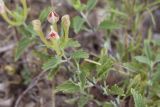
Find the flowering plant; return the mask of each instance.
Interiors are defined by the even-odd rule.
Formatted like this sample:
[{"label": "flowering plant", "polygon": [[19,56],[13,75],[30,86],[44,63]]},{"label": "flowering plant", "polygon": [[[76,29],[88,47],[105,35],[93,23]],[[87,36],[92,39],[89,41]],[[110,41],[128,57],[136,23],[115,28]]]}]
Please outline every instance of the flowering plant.
[{"label": "flowering plant", "polygon": [[[132,1],[122,0],[117,1],[115,0],[73,0],[67,1],[67,6],[75,12],[62,15],[58,13],[62,14],[61,10],[49,7],[45,8],[35,20],[26,16],[30,15],[26,0],[20,0],[20,4],[18,4],[19,9],[13,10],[9,9],[4,1],[0,0],[0,14],[2,18],[10,27],[15,29],[16,34],[17,43],[14,55],[15,55],[15,60],[23,65],[22,70],[27,74],[21,74],[25,85],[31,84],[24,92],[23,96],[30,90],[35,87],[42,77],[47,73],[47,81],[58,79],[59,73],[64,72],[66,79],[54,85],[52,94],[57,95],[62,93],[68,98],[72,98],[65,101],[68,103],[73,104],[79,107],[88,107],[92,104],[97,107],[127,107],[131,106],[140,107],[158,107],[160,104],[159,100],[160,94],[159,88],[160,65],[159,67],[160,57],[159,52],[160,40],[151,39],[156,35],[151,34],[158,30],[155,27],[159,28],[156,22],[159,18],[159,9],[156,13],[160,2],[159,0],[150,1],[152,0],[130,0]],[[33,60],[36,59],[40,68],[35,70],[36,72],[31,68],[29,68],[30,62],[28,62],[27,55]],[[32,73],[38,75],[37,78],[32,80]],[[144,18],[150,19],[147,24],[145,22]],[[19,105],[19,98],[14,106]],[[43,98],[38,101],[43,103]],[[152,24],[154,25],[147,27],[145,25],[149,25]],[[5,68],[10,70],[10,66]],[[27,53],[26,49],[31,50]],[[146,12],[148,16],[145,18]],[[146,28],[148,32],[145,32]],[[20,38],[19,35],[23,35]]]}]

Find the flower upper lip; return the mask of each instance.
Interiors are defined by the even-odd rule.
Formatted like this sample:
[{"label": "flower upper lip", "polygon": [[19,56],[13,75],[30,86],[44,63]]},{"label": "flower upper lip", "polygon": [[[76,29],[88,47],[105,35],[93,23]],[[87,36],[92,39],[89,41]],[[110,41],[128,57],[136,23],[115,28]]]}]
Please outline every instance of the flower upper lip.
[{"label": "flower upper lip", "polygon": [[50,23],[54,23],[58,22],[59,18],[59,15],[55,12],[53,11],[49,13],[48,18],[47,18]]}]

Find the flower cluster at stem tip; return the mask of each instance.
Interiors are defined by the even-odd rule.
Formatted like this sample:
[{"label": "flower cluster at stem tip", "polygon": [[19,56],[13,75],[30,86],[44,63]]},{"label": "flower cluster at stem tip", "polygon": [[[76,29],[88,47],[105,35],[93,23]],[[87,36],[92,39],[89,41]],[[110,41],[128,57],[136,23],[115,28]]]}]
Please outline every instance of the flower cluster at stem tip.
[{"label": "flower cluster at stem tip", "polygon": [[46,38],[51,40],[52,39],[59,39],[59,36],[57,30],[56,32],[57,28],[57,23],[59,20],[59,15],[55,12],[53,11],[49,13],[47,18],[48,22],[52,24],[50,27],[51,29],[50,33],[48,34]]},{"label": "flower cluster at stem tip", "polygon": [[61,24],[64,32],[64,34],[60,37],[58,33],[57,22],[58,22],[60,18],[58,14],[55,12],[53,11],[49,13],[47,19],[50,24],[51,24],[50,27],[51,29],[49,33],[45,36],[42,30],[41,24],[40,20],[37,19],[32,21],[34,31],[37,33],[41,40],[45,45],[46,46],[49,48],[53,48],[56,52],[56,53],[60,55],[61,54],[60,41],[61,40],[63,39],[65,43],[68,39],[68,35],[70,24],[70,19],[69,15],[66,15],[62,16],[61,20]]}]

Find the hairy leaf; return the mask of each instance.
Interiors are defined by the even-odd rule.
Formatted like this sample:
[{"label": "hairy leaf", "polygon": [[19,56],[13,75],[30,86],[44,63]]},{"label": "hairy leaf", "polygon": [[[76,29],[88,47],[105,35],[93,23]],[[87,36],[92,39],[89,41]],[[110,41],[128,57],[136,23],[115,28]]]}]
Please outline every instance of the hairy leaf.
[{"label": "hairy leaf", "polygon": [[105,102],[103,105],[103,107],[114,107],[112,103],[108,102]]},{"label": "hairy leaf", "polygon": [[82,4],[80,0],[71,0],[71,2],[74,8],[79,11],[83,11],[85,9],[86,5]]},{"label": "hairy leaf", "polygon": [[151,62],[150,61],[147,57],[143,56],[136,56],[135,58],[138,62],[143,63],[149,65],[150,65]]},{"label": "hairy leaf", "polygon": [[76,84],[71,81],[67,81],[65,82],[57,87],[56,86],[56,91],[61,91],[67,93],[74,93],[79,91],[80,89],[80,87]]},{"label": "hairy leaf", "polygon": [[85,22],[84,19],[79,16],[77,16],[73,18],[73,24],[74,32],[77,33],[80,31],[83,26],[84,22]]},{"label": "hairy leaf", "polygon": [[88,53],[82,50],[78,50],[76,51],[72,53],[71,52],[71,57],[75,58],[74,59],[87,58],[89,57]]},{"label": "hairy leaf", "polygon": [[111,94],[122,96],[125,96],[124,91],[123,89],[116,85],[115,85],[111,87],[109,91],[110,91]]},{"label": "hairy leaf", "polygon": [[21,39],[18,43],[18,45],[16,49],[15,58],[16,62],[18,60],[28,46],[32,44],[31,43],[33,39],[25,37],[26,38]]},{"label": "hairy leaf", "polygon": [[152,51],[150,45],[150,41],[149,40],[145,40],[144,43],[144,52],[146,56],[147,56],[149,60],[152,60]]},{"label": "hairy leaf", "polygon": [[83,71],[81,71],[79,75],[80,85],[82,89],[84,89],[86,82],[86,73]]},{"label": "hairy leaf", "polygon": [[92,10],[96,5],[97,4],[97,0],[88,0],[86,10],[89,11],[87,10]]},{"label": "hairy leaf", "polygon": [[51,13],[52,8],[50,7],[46,7],[48,8],[44,8],[41,12],[39,16],[39,20],[42,22],[44,22],[46,19],[49,13],[50,11]]},{"label": "hairy leaf", "polygon": [[57,67],[57,65],[61,63],[61,59],[59,57],[55,57],[50,59],[45,63],[44,63],[42,68],[45,70],[53,69]]},{"label": "hairy leaf", "polygon": [[131,92],[133,96],[135,104],[135,107],[146,107],[144,100],[141,94],[138,93],[135,89],[131,89]]},{"label": "hairy leaf", "polygon": [[110,69],[112,68],[113,64],[113,60],[108,56],[106,52],[102,51],[100,56],[99,63],[101,63],[101,65],[97,65],[97,76],[99,79],[103,79],[103,78],[107,77],[108,74]]},{"label": "hairy leaf", "polygon": [[80,43],[79,42],[75,40],[70,38],[66,40],[68,41],[65,41],[62,37],[60,40],[60,45],[62,49],[63,49],[71,47],[80,47]]},{"label": "hairy leaf", "polygon": [[78,101],[78,107],[84,107],[87,103],[89,100],[90,99],[86,96],[81,96],[79,100]]},{"label": "hairy leaf", "polygon": [[102,22],[101,21],[100,27],[101,29],[112,30],[122,28],[123,26],[117,23],[106,20]]}]

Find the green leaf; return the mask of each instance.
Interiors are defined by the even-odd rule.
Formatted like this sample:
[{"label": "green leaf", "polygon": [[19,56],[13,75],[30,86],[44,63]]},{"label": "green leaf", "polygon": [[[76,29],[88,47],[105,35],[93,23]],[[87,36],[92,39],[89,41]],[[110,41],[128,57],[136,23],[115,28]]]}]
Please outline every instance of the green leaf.
[{"label": "green leaf", "polygon": [[156,62],[154,63],[160,62],[160,54],[157,54],[154,62]]},{"label": "green leaf", "polygon": [[53,80],[53,77],[58,73],[58,69],[60,68],[57,67],[53,69],[50,69],[48,72],[48,76],[47,74],[48,78],[46,79],[50,80]]},{"label": "green leaf", "polygon": [[147,59],[152,60],[152,51],[150,45],[150,41],[149,40],[145,40],[144,43],[144,49],[145,55],[149,58]]},{"label": "green leaf", "polygon": [[78,41],[71,39],[69,39],[66,45],[66,47],[80,47],[80,43]]},{"label": "green leaf", "polygon": [[157,40],[153,40],[153,43],[158,46],[160,46],[160,39],[155,39]]},{"label": "green leaf", "polygon": [[74,93],[80,91],[80,89],[79,85],[76,84],[71,81],[67,81],[57,87],[56,88],[56,92],[59,91],[61,91],[65,93]]},{"label": "green leaf", "polygon": [[139,74],[135,75],[133,79],[130,80],[128,85],[127,88],[126,93],[127,95],[130,91],[132,87],[137,88],[142,88],[140,87],[141,83],[142,79],[141,80],[141,76],[142,75]]},{"label": "green leaf", "polygon": [[135,58],[138,62],[146,64],[150,66],[151,62],[147,57],[143,56],[136,56]]},{"label": "green leaf", "polygon": [[111,94],[122,96],[125,96],[124,91],[123,89],[116,85],[115,85],[111,87],[109,91]]},{"label": "green leaf", "polygon": [[102,64],[101,65],[97,65],[97,69],[96,67],[97,71],[97,76],[99,79],[103,79],[103,78],[107,77],[108,74],[110,69],[111,69],[113,65],[113,61],[107,54],[105,50],[104,49],[101,53],[100,58],[98,62]]},{"label": "green leaf", "polygon": [[81,71],[79,75],[79,77],[81,89],[84,89],[85,88],[86,80],[86,73],[83,71]]},{"label": "green leaf", "polygon": [[19,15],[19,12],[15,11],[12,12],[14,16],[14,20],[15,19],[17,23],[22,23],[23,19],[23,17],[20,13]]},{"label": "green leaf", "polygon": [[131,89],[131,93],[132,93],[134,99],[135,107],[146,107],[144,100],[141,94],[140,94],[136,91],[134,90],[136,89]]},{"label": "green leaf", "polygon": [[42,22],[44,22],[46,19],[49,13],[50,11],[51,13],[52,8],[50,7],[46,7],[48,8],[44,8],[41,12],[39,16],[39,20]]},{"label": "green leaf", "polygon": [[47,70],[56,68],[58,65],[59,64],[61,63],[61,58],[57,57],[53,57],[55,58],[50,59],[45,63],[44,63],[42,68],[44,69],[42,70]]},{"label": "green leaf", "polygon": [[96,6],[97,2],[97,0],[88,0],[86,9],[87,11],[91,10]]},{"label": "green leaf", "polygon": [[159,76],[160,78],[160,65],[158,65],[157,68],[156,72],[153,73],[152,80],[153,84],[158,83],[159,83],[160,79]]},{"label": "green leaf", "polygon": [[136,72],[138,70],[135,66],[130,63],[123,63],[124,68],[132,72]]},{"label": "green leaf", "polygon": [[81,29],[84,24],[85,20],[84,22],[84,19],[79,16],[75,16],[77,17],[74,17],[72,23],[73,21],[73,28],[75,33],[78,33]]},{"label": "green leaf", "polygon": [[39,59],[43,62],[46,62],[49,58],[53,58],[51,57],[42,51],[39,51],[33,50],[33,55],[34,53],[35,57],[41,58]]},{"label": "green leaf", "polygon": [[103,105],[103,107],[114,107],[112,103],[108,102],[105,102]]},{"label": "green leaf", "polygon": [[81,0],[71,0],[71,2],[74,8],[79,11],[83,11],[85,9],[86,5],[83,4],[79,1]]},{"label": "green leaf", "polygon": [[81,96],[79,100],[78,101],[78,107],[84,107],[87,103],[89,101],[89,97],[85,96]]},{"label": "green leaf", "polygon": [[86,58],[90,57],[88,56],[90,55],[86,52],[82,50],[78,50],[76,51],[72,53],[71,52],[71,57],[75,59]]},{"label": "green leaf", "polygon": [[34,32],[33,27],[30,23],[29,25],[25,25],[21,27],[18,27],[18,30],[21,34],[22,35],[26,37],[35,37],[36,35],[35,30]]},{"label": "green leaf", "polygon": [[15,57],[15,61],[17,61],[24,52],[26,48],[30,45],[31,45],[33,39],[29,38],[26,38],[26,37],[22,39],[18,42],[18,45],[16,49]]},{"label": "green leaf", "polygon": [[68,48],[71,47],[80,47],[80,43],[79,42],[75,40],[70,38],[65,42],[63,38],[61,39],[60,40],[60,45],[62,49]]},{"label": "green leaf", "polygon": [[28,85],[30,85],[28,84],[32,81],[32,77],[31,72],[28,68],[29,67],[24,66],[24,68],[21,73],[23,80],[23,84]]},{"label": "green leaf", "polygon": [[80,63],[80,67],[81,71],[85,72],[86,77],[87,76],[91,75],[91,71],[95,70],[96,68],[95,64],[86,62],[84,61],[81,65]]},{"label": "green leaf", "polygon": [[123,26],[118,23],[107,20],[106,20],[102,22],[101,21],[100,27],[101,29],[112,30],[122,28]]},{"label": "green leaf", "polygon": [[125,17],[129,17],[128,16],[125,12],[120,11],[116,9],[113,9],[113,8],[109,10],[111,12],[117,15]]}]

